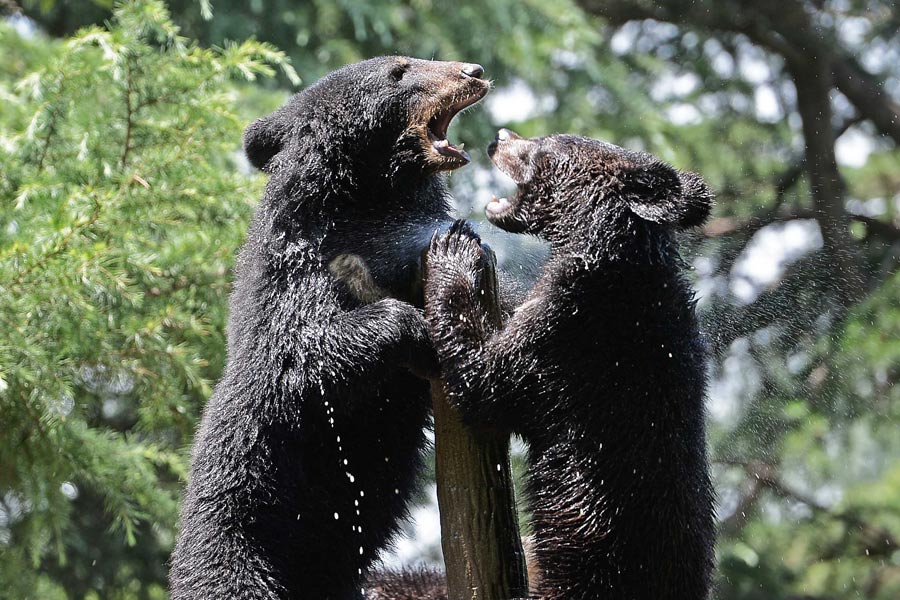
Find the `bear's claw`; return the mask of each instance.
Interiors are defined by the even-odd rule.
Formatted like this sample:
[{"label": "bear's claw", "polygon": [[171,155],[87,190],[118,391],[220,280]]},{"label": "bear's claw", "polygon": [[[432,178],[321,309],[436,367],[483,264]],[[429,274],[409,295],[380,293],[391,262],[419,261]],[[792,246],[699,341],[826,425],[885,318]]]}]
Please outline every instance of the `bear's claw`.
[{"label": "bear's claw", "polygon": [[438,262],[447,265],[454,265],[469,273],[477,273],[483,263],[484,253],[480,238],[466,220],[457,220],[451,226],[446,233],[440,234],[436,231],[429,245],[428,258],[429,270],[440,269]]}]

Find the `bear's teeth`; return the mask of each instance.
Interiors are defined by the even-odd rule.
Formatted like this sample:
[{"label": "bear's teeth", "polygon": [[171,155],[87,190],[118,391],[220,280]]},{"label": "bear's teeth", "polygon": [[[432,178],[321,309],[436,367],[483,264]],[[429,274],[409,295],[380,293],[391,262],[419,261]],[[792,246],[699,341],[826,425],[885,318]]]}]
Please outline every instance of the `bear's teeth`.
[{"label": "bear's teeth", "polygon": [[512,204],[508,198],[499,198],[493,197],[492,201],[487,205],[486,210],[489,216],[498,216],[503,214],[510,209]]}]

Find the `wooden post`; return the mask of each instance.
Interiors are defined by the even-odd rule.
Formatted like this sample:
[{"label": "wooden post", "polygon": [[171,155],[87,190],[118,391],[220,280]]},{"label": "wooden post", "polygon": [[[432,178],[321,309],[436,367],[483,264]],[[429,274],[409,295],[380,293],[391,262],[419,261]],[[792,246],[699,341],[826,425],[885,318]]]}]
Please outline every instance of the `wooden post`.
[{"label": "wooden post", "polygon": [[[506,600],[528,596],[527,574],[518,524],[509,458],[509,436],[498,432],[468,429],[463,425],[457,410],[449,403],[443,381],[433,381],[432,388],[435,434],[436,477],[444,559],[450,600]],[[501,325],[495,254],[485,247],[486,257],[480,297],[495,327]]]}]

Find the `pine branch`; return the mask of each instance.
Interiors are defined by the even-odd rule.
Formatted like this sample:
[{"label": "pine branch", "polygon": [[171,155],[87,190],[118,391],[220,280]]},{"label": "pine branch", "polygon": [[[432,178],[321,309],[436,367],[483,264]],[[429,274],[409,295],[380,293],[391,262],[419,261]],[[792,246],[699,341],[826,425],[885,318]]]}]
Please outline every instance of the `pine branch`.
[{"label": "pine branch", "polygon": [[125,168],[131,147],[132,134],[134,115],[134,108],[132,104],[133,83],[132,76],[132,70],[129,57],[126,61],[125,67],[126,75],[125,101],[126,113],[126,128],[124,146],[120,161],[120,168]]}]

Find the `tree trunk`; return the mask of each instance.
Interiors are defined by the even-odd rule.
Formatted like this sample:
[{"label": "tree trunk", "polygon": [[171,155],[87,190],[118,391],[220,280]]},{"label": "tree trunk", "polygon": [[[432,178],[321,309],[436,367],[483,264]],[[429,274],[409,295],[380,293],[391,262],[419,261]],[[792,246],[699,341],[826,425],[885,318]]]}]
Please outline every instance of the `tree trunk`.
[{"label": "tree trunk", "polygon": [[[509,458],[509,436],[498,432],[468,429],[463,424],[457,410],[449,403],[443,382],[435,381],[432,385],[435,431],[435,452],[437,491],[440,513],[443,552],[450,600],[505,600],[527,596],[528,586],[524,555],[519,532]],[[483,274],[481,299],[496,328],[501,324],[495,255],[487,249],[488,258]]]},{"label": "tree trunk", "polygon": [[805,162],[811,190],[813,209],[817,215],[824,243],[824,248],[838,275],[832,283],[844,308],[851,306],[864,295],[867,284],[864,278],[859,251],[854,245],[849,232],[849,218],[844,208],[845,190],[836,162],[834,149],[835,139],[831,122],[831,103],[829,94],[831,89],[830,63],[825,58],[812,56],[801,65],[788,61],[787,66],[795,85],[797,93],[797,108],[801,117],[805,147]]}]

